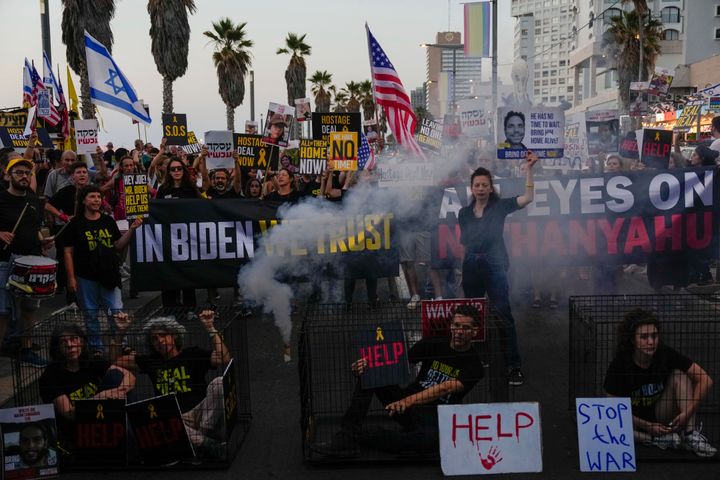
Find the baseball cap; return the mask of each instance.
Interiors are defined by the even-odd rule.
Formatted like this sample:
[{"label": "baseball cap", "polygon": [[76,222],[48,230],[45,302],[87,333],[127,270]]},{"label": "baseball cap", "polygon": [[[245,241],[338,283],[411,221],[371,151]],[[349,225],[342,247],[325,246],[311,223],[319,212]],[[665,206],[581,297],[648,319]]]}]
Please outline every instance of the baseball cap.
[{"label": "baseball cap", "polygon": [[32,169],[34,166],[33,161],[29,159],[24,158],[20,157],[22,158],[17,158],[10,160],[7,166],[6,171],[8,173],[10,173],[11,169],[15,166],[20,163],[24,163],[29,167]]},{"label": "baseball cap", "polygon": [[287,126],[285,119],[285,117],[281,114],[277,114],[276,112],[271,118],[270,125],[282,124],[283,126]]}]

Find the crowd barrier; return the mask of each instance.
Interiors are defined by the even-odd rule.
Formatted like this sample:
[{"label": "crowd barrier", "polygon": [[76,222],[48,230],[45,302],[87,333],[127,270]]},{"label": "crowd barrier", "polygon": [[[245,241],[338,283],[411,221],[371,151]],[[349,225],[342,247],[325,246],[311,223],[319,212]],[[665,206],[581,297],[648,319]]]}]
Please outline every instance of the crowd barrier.
[{"label": "crowd barrier", "polygon": [[[61,428],[73,429],[71,435],[76,448],[67,456],[60,455],[61,469],[102,470],[113,467],[122,468],[225,468],[229,466],[243,443],[251,424],[250,384],[247,356],[247,328],[244,320],[230,307],[217,307],[215,319],[215,328],[229,351],[232,362],[214,367],[210,365],[203,379],[209,386],[199,395],[206,400],[194,407],[191,414],[179,414],[188,408],[180,397],[195,388],[191,373],[194,362],[187,362],[187,367],[155,369],[157,379],[136,371],[136,386],[121,403],[91,404],[75,400],[76,423],[57,420],[59,441],[57,450],[64,451]],[[196,310],[173,308],[156,308],[125,312],[132,318],[132,324],[123,340],[114,346],[113,319],[105,312],[97,312],[101,327],[100,337],[103,353],[96,358],[108,358],[116,348],[121,354],[141,356],[151,352],[151,343],[143,329],[149,320],[158,317],[171,317],[187,330],[182,339],[184,350],[194,347],[212,351],[216,340],[203,326]],[[45,359],[51,359],[51,335],[59,326],[76,325],[84,327],[90,312],[68,309],[56,314],[41,322],[30,332],[38,354]],[[40,378],[44,370],[27,366],[14,359],[12,363],[12,375],[15,394],[12,404],[17,407],[42,404]],[[117,424],[126,427],[117,449],[124,451],[123,460],[107,461],[99,445],[89,445],[85,433],[102,431],[97,425],[102,417],[106,422],[115,417]],[[89,408],[98,414],[92,418],[79,415]],[[88,452],[80,446],[85,437],[85,447],[96,447]]]},{"label": "crowd barrier", "polygon": [[[308,306],[299,334],[299,368],[301,395],[302,448],[304,459],[310,463],[367,462],[407,460],[438,460],[437,447],[429,452],[407,451],[389,453],[365,444],[349,454],[328,454],[318,447],[333,442],[340,427],[342,417],[349,405],[358,379],[351,373],[351,364],[360,358],[360,349],[363,343],[372,344],[379,326],[383,328],[385,345],[397,340],[404,346],[393,348],[380,348],[373,361],[391,363],[395,360],[395,352],[411,348],[423,335],[421,307],[410,311],[404,302],[389,302],[376,305],[359,303],[351,304],[320,304]],[[499,319],[490,307],[484,317],[484,340],[473,342],[473,347],[481,356],[484,366],[484,376],[464,398],[464,403],[494,402],[508,401],[510,396],[500,340]],[[360,434],[378,440],[388,431],[397,432],[401,427],[389,417],[376,397],[374,397]],[[418,370],[411,365],[409,379],[414,380]]]},{"label": "crowd barrier", "polygon": [[[660,338],[662,342],[686,356],[702,367],[715,383],[696,414],[698,424],[702,423],[702,432],[714,447],[720,444],[720,352],[720,306],[712,296],[671,294],[653,295],[575,296],[569,299],[569,388],[568,407],[572,411],[574,421],[575,399],[579,397],[605,397],[604,383],[608,367],[615,356],[618,342],[618,328],[626,312],[638,308],[649,310],[658,317],[660,324]],[[696,459],[691,453],[651,448],[638,448],[638,459],[662,460]]]}]

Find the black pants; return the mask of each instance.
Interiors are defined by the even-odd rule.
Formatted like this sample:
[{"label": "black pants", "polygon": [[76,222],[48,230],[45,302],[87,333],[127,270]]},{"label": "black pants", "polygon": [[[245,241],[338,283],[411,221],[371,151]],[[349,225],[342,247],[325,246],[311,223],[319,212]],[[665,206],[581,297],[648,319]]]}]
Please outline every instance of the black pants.
[{"label": "black pants", "polygon": [[[376,302],[378,297],[377,292],[377,278],[369,277],[365,279],[367,292],[368,302],[372,303]],[[345,302],[348,304],[352,303],[353,296],[357,280],[358,279],[350,279],[346,278],[344,281],[344,286]]]}]

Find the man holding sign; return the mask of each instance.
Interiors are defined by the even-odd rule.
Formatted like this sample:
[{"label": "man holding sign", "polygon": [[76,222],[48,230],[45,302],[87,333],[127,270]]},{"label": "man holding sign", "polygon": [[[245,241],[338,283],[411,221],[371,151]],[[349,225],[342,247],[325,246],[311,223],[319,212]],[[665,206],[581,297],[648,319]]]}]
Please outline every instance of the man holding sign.
[{"label": "man holding sign", "polygon": [[[374,394],[381,401],[388,414],[403,427],[403,432],[388,430],[365,440],[375,448],[395,453],[405,451],[431,451],[437,448],[438,432],[437,405],[461,403],[463,398],[484,375],[483,364],[472,343],[480,324],[480,314],[473,305],[460,305],[455,309],[450,328],[450,338],[421,339],[408,351],[408,360],[414,364],[421,364],[420,371],[414,382],[405,387],[394,385],[363,390],[359,378],[349,407],[343,416],[341,429],[331,442],[314,444],[311,448],[321,454],[346,456],[356,454],[358,442],[363,442],[361,428]],[[378,364],[377,359],[361,358],[351,365],[353,374],[359,377]]]}]

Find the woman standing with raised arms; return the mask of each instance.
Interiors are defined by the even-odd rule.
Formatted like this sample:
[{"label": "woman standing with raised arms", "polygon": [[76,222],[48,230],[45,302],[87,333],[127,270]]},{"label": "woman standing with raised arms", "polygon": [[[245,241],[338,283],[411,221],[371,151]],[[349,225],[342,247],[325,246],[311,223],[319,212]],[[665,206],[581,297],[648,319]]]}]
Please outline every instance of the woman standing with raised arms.
[{"label": "woman standing with raised arms", "polygon": [[484,168],[475,169],[471,177],[471,200],[468,206],[462,208],[459,213],[458,220],[461,232],[461,242],[465,248],[462,270],[462,284],[465,298],[478,298],[487,295],[502,320],[503,351],[508,372],[508,383],[515,386],[522,385],[524,381],[514,319],[511,312],[507,276],[509,261],[503,237],[505,218],[511,213],[526,206],[533,201],[534,195],[533,167],[539,158],[533,153],[528,151],[524,195],[503,199],[495,192],[490,171]]}]

